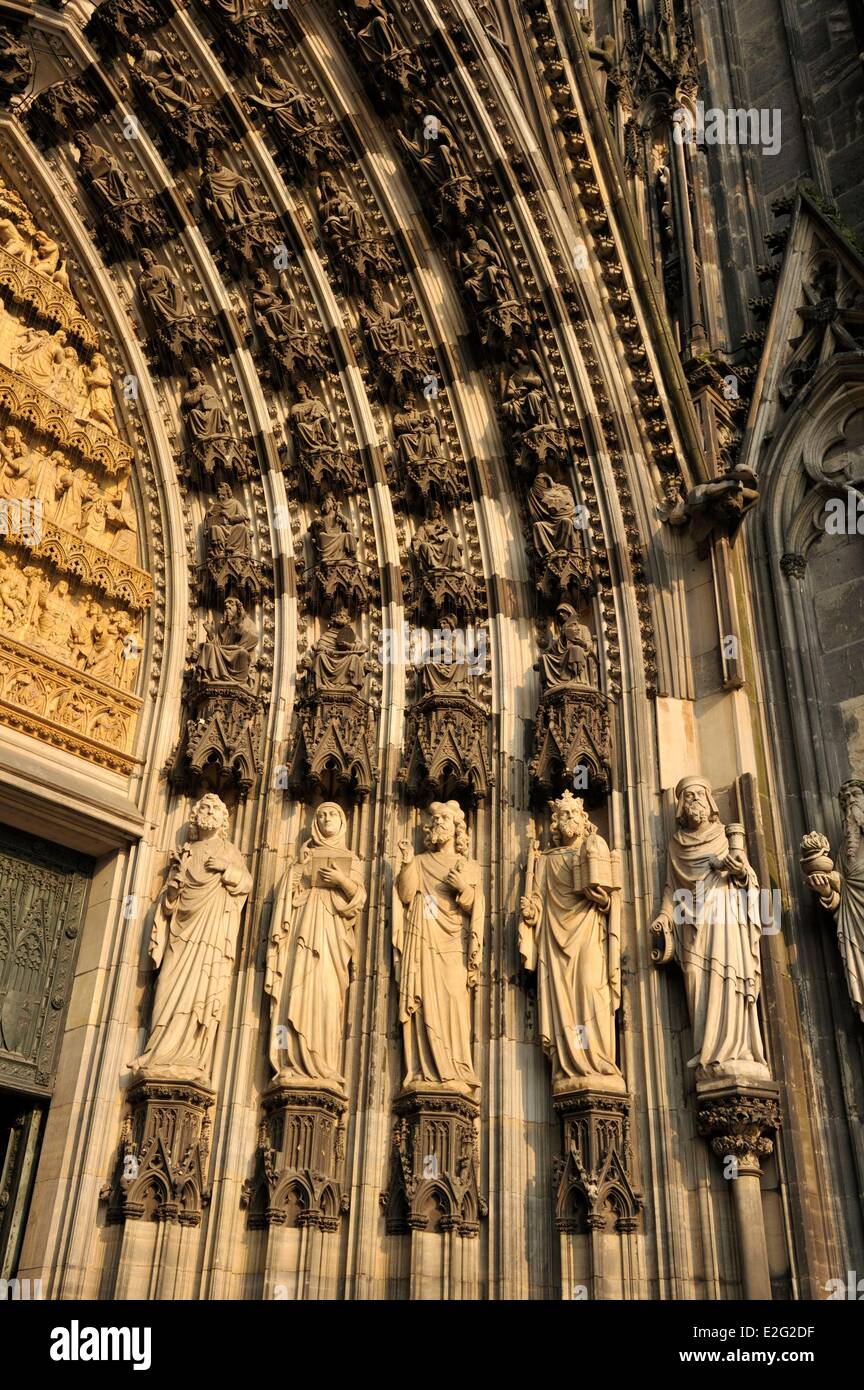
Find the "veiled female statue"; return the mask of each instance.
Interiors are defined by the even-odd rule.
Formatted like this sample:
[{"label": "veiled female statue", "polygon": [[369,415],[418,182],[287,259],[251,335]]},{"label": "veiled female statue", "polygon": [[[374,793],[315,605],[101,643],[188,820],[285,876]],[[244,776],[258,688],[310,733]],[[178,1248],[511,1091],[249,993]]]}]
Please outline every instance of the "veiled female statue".
[{"label": "veiled female statue", "polygon": [[327,801],[317,808],[309,838],[296,861],[289,867],[278,889],[272,917],[264,989],[272,999],[270,1060],[276,1075],[274,1083],[328,1088],[343,1093],[345,1086],[342,1067],[344,1007],[354,946],[356,922],[366,900],[362,863],[346,846],[346,816],[339,805]]},{"label": "veiled female statue", "polygon": [[761,982],[760,943],[762,933],[759,890],[755,872],[746,857],[743,827],[724,827],[709,784],[700,776],[683,777],[676,788],[676,830],[668,845],[666,881],[661,909],[651,928],[655,935],[666,943],[666,949],[654,951],[658,964],[673,955],[682,968],[695,1050],[687,1065],[697,1070],[697,1080],[729,1075],[746,1080],[769,1079],[757,1008]]},{"label": "veiled female statue", "polygon": [[218,795],[206,794],[194,805],[190,814],[191,837],[172,858],[168,879],[158,904],[151,931],[150,952],[158,975],[149,1036],[144,1053],[131,1065],[133,1070],[150,1078],[186,1081],[209,1086],[216,1034],[225,1003],[241,917],[252,883],[241,853],[225,839],[230,815]]}]

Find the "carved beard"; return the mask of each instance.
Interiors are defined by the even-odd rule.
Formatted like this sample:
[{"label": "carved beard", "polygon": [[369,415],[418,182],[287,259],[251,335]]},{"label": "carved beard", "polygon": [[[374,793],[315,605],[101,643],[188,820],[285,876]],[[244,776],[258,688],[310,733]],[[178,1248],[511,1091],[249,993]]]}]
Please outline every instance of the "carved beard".
[{"label": "carved beard", "polygon": [[864,833],[864,809],[857,800],[851,800],[848,804],[843,824],[844,844],[844,851],[848,864],[853,862],[862,837]]},{"label": "carved beard", "polygon": [[441,827],[429,827],[425,833],[426,844],[429,848],[436,849],[449,843],[452,837],[450,833]]},{"label": "carved beard", "polygon": [[196,831],[199,838],[204,834],[211,832],[218,831],[221,827],[221,818],[214,815],[209,815],[205,813],[198,816],[196,823]]}]

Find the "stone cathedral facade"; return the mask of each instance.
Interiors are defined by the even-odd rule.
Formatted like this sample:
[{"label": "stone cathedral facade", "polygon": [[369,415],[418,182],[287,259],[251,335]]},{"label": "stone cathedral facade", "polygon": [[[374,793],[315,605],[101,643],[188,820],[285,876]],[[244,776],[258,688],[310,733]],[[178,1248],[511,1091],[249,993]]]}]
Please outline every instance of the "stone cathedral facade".
[{"label": "stone cathedral facade", "polygon": [[313,0],[0,0],[0,1279],[36,1279],[51,1299],[824,1299],[864,1268],[864,200],[864,11],[852,0]]}]

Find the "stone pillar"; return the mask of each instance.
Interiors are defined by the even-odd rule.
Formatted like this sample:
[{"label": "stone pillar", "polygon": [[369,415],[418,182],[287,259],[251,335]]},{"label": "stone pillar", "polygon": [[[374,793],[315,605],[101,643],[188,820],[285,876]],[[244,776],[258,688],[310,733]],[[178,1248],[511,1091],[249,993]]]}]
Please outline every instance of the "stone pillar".
[{"label": "stone pillar", "polygon": [[731,1180],[744,1296],[748,1300],[771,1300],[772,1294],[760,1186],[760,1160],[773,1152],[773,1135],[780,1126],[779,1087],[772,1083],[750,1086],[734,1083],[697,1085],[698,1128],[700,1135],[709,1141],[711,1149],[724,1165],[724,1175]]}]

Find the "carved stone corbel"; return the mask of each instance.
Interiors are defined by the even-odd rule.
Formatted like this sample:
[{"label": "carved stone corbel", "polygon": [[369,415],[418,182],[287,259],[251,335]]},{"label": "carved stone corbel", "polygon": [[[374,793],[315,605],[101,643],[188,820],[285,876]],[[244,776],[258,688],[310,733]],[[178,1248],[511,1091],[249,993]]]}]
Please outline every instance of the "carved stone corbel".
[{"label": "carved stone corbel", "polygon": [[462,1237],[477,1237],[481,1218],[487,1216],[488,1206],[478,1191],[478,1156],[479,1104],[461,1095],[413,1090],[398,1097],[393,1107],[397,1117],[394,1128],[389,1189],[380,1195],[388,1234],[403,1234],[411,1230],[444,1232],[455,1231]]},{"label": "carved stone corbel", "polygon": [[128,1092],[129,1111],[124,1121],[117,1167],[113,1181],[102,1189],[101,1197],[109,1202],[107,1220],[112,1224],[133,1220],[177,1222],[187,1226],[200,1226],[203,1208],[209,1203],[210,1192],[205,1182],[211,1126],[209,1111],[215,1100],[215,1093],[197,1084],[139,1080]]},{"label": "carved stone corbel", "polygon": [[272,1226],[314,1227],[322,1231],[336,1231],[349,1206],[349,1194],[342,1188],[341,1172],[344,1153],[344,1116],[348,1102],[326,1089],[298,1088],[281,1085],[270,1088],[263,1096],[264,1116],[260,1122],[255,1176],[243,1186],[242,1205],[247,1208],[249,1229],[260,1229]]},{"label": "carved stone corbel", "polygon": [[631,1158],[629,1124],[629,1098],[625,1095],[610,1095],[598,1090],[585,1089],[569,1094],[557,1094],[552,1102],[562,1124],[563,1157],[556,1158],[553,1171],[556,1188],[555,1219],[558,1231],[569,1233],[606,1229],[611,1223],[620,1233],[635,1230],[643,1202],[630,1177]]}]

